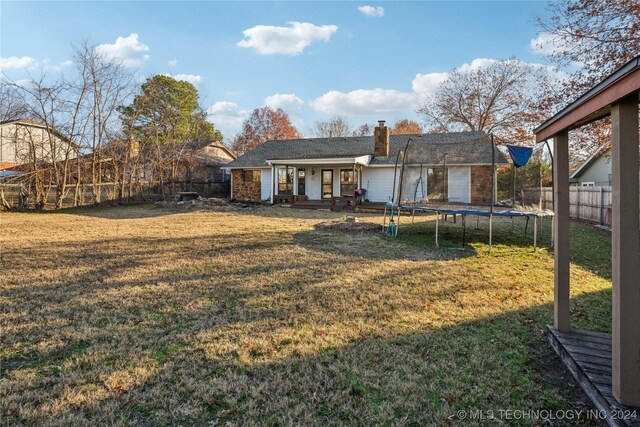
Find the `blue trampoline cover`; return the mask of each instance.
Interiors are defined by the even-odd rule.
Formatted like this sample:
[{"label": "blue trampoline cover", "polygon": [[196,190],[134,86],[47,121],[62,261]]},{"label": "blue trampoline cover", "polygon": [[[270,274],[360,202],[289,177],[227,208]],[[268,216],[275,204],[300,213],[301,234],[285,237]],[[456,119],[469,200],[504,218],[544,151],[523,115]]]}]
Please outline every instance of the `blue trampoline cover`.
[{"label": "blue trampoline cover", "polygon": [[516,167],[525,166],[528,162],[532,154],[533,148],[507,145],[508,150],[511,157]]}]

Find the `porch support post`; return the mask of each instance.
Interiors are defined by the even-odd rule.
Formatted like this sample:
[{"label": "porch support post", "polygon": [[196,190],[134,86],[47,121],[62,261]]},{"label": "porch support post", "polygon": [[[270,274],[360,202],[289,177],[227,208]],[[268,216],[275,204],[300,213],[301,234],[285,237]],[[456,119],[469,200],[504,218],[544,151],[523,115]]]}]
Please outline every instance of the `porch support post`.
[{"label": "porch support post", "polygon": [[569,172],[568,131],[564,130],[554,136],[554,148],[555,152],[553,170],[555,205],[554,206],[554,294],[554,327],[560,331],[570,331],[570,277],[569,212]]},{"label": "porch support post", "polygon": [[638,164],[639,151],[638,94],[636,93],[611,106],[612,135],[612,204],[612,279],[613,283],[612,320],[612,381],[613,395],[620,403],[631,406],[640,406],[640,286],[639,187]]},{"label": "porch support post", "polygon": [[271,192],[270,200],[271,204],[273,204],[275,199],[275,179],[276,170],[275,165],[272,165],[271,176],[271,181],[270,186],[271,184],[271,189],[270,194]]}]

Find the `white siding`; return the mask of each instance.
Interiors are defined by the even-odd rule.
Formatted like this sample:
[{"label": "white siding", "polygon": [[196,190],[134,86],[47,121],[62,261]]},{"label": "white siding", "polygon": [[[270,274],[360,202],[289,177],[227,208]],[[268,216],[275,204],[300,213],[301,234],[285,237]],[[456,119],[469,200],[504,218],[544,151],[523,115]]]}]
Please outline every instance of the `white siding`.
[{"label": "white siding", "polygon": [[271,169],[261,169],[261,199],[264,200],[270,199],[271,195],[272,182],[271,181]]},{"label": "white siding", "polygon": [[448,198],[450,202],[466,203],[470,203],[470,167],[448,167]]},{"label": "white siding", "polygon": [[393,167],[378,167],[376,168],[371,167],[367,168],[363,168],[362,179],[362,188],[367,190],[365,198],[372,202],[385,202],[390,201],[393,193],[394,169]]}]

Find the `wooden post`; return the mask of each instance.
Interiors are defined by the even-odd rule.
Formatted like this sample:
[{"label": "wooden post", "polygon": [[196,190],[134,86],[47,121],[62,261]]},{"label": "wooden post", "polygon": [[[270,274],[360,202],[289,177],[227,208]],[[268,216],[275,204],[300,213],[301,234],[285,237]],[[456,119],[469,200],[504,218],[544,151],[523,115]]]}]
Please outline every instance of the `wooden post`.
[{"label": "wooden post", "polygon": [[640,406],[640,245],[638,157],[639,153],[638,94],[636,93],[611,106],[612,135],[612,269],[613,292],[612,355],[612,377],[613,395],[620,403],[631,406]]},{"label": "wooden post", "polygon": [[568,143],[568,131],[565,130],[554,136],[554,163],[553,167],[554,179],[554,268],[554,325],[558,331],[570,331],[570,273],[569,216],[569,166]]}]

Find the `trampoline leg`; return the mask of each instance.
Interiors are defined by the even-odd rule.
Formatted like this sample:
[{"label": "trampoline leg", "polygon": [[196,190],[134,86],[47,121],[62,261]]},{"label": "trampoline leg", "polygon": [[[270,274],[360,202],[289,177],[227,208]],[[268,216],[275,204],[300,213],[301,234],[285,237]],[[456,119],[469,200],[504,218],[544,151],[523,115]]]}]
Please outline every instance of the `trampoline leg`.
[{"label": "trampoline leg", "polygon": [[412,219],[411,223],[414,224],[415,212],[415,210],[412,210]]},{"label": "trampoline leg", "polygon": [[397,214],[397,222],[396,226],[395,233],[394,237],[397,237],[400,225],[400,221],[401,211],[402,210],[398,209]]},{"label": "trampoline leg", "polygon": [[535,216],[534,219],[534,228],[533,237],[534,247],[534,251],[536,250],[537,240],[537,216]]},{"label": "trampoline leg", "polygon": [[385,204],[383,219],[383,224],[382,229],[383,233],[385,232],[386,228],[386,224],[387,208]]},{"label": "trampoline leg", "polygon": [[465,246],[466,228],[466,226],[465,215],[461,215],[462,226],[463,228],[462,244],[462,248],[466,247]]},{"label": "trampoline leg", "polygon": [[551,223],[550,227],[551,231],[550,236],[550,242],[549,247],[552,248],[554,247],[554,242],[553,238],[554,234],[554,224],[553,217],[551,217]]},{"label": "trampoline leg", "polygon": [[491,251],[492,247],[492,215],[490,215],[489,218],[489,252]]},{"label": "trampoline leg", "polygon": [[439,231],[438,227],[440,216],[439,212],[437,210],[436,213],[436,226],[435,237],[435,241],[436,247],[439,247],[438,238],[438,231]]}]

